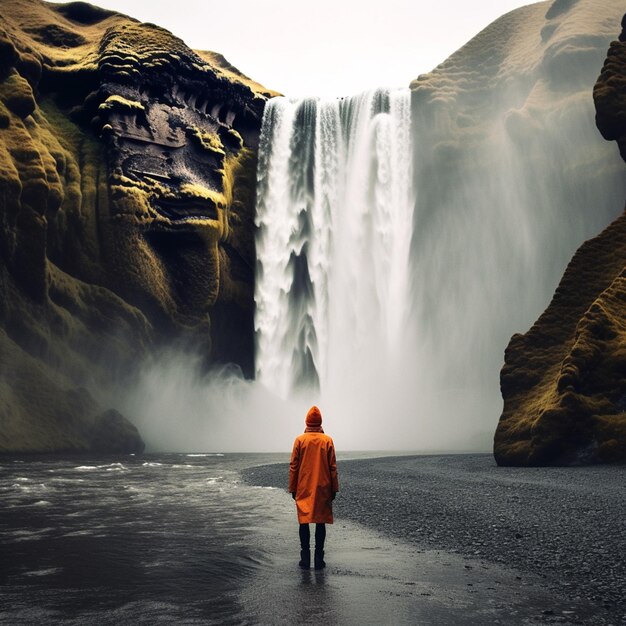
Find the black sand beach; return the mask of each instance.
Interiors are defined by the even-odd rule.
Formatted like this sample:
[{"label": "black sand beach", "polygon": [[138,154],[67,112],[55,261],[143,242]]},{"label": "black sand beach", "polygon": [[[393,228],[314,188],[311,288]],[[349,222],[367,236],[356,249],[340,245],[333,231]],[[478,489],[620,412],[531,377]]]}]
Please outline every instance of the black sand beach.
[{"label": "black sand beach", "polygon": [[335,524],[328,528],[326,570],[303,570],[298,567],[299,548],[294,504],[286,490],[288,454],[195,454],[173,453],[93,458],[2,458],[0,471],[0,625],[21,626],[62,624],[104,626],[163,623],[218,626],[320,624],[347,626],[381,625],[464,626],[556,624],[617,625],[624,623],[624,482],[626,467],[515,470],[497,468],[489,455],[385,458],[340,461],[340,493],[335,504]]},{"label": "black sand beach", "polygon": [[[339,462],[340,493],[335,503],[336,524],[330,537],[331,564],[333,536],[341,536],[341,521],[356,522],[406,543],[425,554],[440,551],[452,558],[462,557],[468,580],[465,584],[472,588],[471,573],[475,571],[477,577],[492,566],[518,570],[515,580],[522,588],[532,579],[554,598],[554,604],[541,604],[534,618],[546,623],[626,624],[626,562],[626,466],[604,466],[565,468],[498,468],[490,455],[439,455],[435,456],[390,457]],[[286,487],[288,470],[286,463],[246,469],[243,474],[247,482],[261,486]],[[563,608],[569,602],[579,608]],[[511,617],[510,623],[523,623]]]}]

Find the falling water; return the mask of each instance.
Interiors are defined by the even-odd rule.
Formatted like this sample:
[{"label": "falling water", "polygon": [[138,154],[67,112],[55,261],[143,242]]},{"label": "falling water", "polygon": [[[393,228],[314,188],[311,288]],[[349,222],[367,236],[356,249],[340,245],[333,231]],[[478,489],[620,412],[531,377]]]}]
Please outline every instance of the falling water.
[{"label": "falling water", "polygon": [[258,158],[256,316],[256,381],[244,380],[237,367],[226,366],[207,379],[201,366],[185,352],[148,364],[126,405],[115,405],[135,419],[151,450],[288,450],[312,401],[319,404],[339,450],[489,451],[503,404],[498,381],[506,347],[513,333],[525,333],[548,306],[567,265],[582,242],[596,235],[623,211],[626,184],[622,160],[614,143],[605,141],[596,128],[592,90],[621,16],[611,1],[555,2],[546,13],[542,2],[504,17],[439,67],[413,82],[413,92],[378,90],[340,100],[272,98],[266,103]]},{"label": "falling water", "polygon": [[257,240],[258,271],[256,284],[257,380],[284,397],[298,389],[314,387],[324,395],[349,384],[368,362],[367,375],[358,384],[378,384],[397,371],[407,315],[409,287],[408,266],[413,214],[411,121],[410,90],[378,90],[339,100],[275,98],[269,102],[264,115],[259,156],[257,216],[258,233]]},{"label": "falling water", "polygon": [[308,400],[318,402],[332,417],[332,431],[356,448],[487,449],[502,405],[498,382],[504,349],[513,332],[525,332],[548,304],[569,259],[582,241],[598,232],[620,211],[625,190],[618,155],[599,135],[593,122],[593,104],[590,99],[557,125],[544,113],[541,133],[512,134],[504,122],[511,98],[504,93],[498,106],[503,110],[477,145],[459,140],[454,152],[454,131],[430,118],[444,110],[443,106],[426,108],[406,91],[376,91],[337,101],[273,99],[266,105],[260,142],[257,195],[256,376],[264,389],[299,405],[286,414],[303,415]]}]

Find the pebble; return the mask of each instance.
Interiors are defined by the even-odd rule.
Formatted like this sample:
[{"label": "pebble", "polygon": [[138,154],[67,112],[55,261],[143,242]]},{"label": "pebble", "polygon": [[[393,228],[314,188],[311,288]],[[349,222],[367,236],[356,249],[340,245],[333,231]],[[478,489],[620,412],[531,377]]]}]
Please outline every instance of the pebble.
[{"label": "pebble", "polygon": [[[567,468],[498,468],[490,455],[440,455],[411,457],[387,457],[339,462],[340,491],[334,504],[336,519],[346,518],[413,543],[420,548],[453,551],[489,562],[497,562],[518,570],[520,582],[525,572],[545,578],[545,584],[567,599],[591,602],[598,612],[598,624],[621,623],[626,619],[626,558],[626,525],[624,519],[626,508],[626,466],[598,466]],[[286,487],[288,469],[286,464],[256,467],[247,480],[255,485]],[[552,620],[563,620],[564,611],[560,616],[548,617]],[[405,493],[398,497],[398,484]]]}]

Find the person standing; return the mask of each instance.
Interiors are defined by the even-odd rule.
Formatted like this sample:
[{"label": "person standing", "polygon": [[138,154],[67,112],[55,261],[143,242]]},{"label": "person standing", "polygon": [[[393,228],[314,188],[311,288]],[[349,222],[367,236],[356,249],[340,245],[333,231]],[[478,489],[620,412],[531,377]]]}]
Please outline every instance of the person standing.
[{"label": "person standing", "polygon": [[325,524],[333,524],[332,502],[339,490],[335,451],[332,438],[325,434],[322,428],[322,416],[318,407],[314,406],[307,412],[305,432],[295,439],[290,462],[289,491],[296,503],[301,549],[299,566],[305,569],[310,568],[311,557],[310,550],[310,523],[316,523],[314,566],[318,570],[325,568],[324,555],[324,547],[326,532]]}]

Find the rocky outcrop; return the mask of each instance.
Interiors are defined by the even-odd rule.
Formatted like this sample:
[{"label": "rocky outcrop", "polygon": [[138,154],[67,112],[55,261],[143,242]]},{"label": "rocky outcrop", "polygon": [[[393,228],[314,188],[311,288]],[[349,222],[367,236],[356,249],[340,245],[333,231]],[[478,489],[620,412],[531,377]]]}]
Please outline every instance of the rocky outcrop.
[{"label": "rocky outcrop", "polygon": [[[504,408],[495,436],[494,454],[500,465],[570,464],[626,461],[626,215],[622,214],[598,236],[583,244],[572,259],[548,308],[526,334],[513,335],[506,351],[501,380]],[[598,127],[606,139],[617,141],[622,155],[626,159],[626,17],[622,22],[623,29],[618,41],[611,43],[606,61],[594,90]]]},{"label": "rocky outcrop", "polygon": [[207,362],[234,362],[251,374],[253,355],[254,196],[257,143],[264,102],[272,94],[245,77],[216,53],[193,51],[167,30],[80,2],[56,5],[33,0],[6,0],[0,8],[0,298],[0,451],[79,449],[138,449],[143,447],[134,427],[93,398],[103,389],[130,383],[139,361],[156,350],[177,341],[207,356]]},{"label": "rocky outcrop", "polygon": [[420,76],[412,84],[414,153],[416,198],[411,263],[413,298],[417,321],[417,371],[414,378],[423,418],[418,431],[439,437],[438,446],[473,450],[490,449],[503,402],[497,382],[502,365],[503,350],[514,333],[526,332],[548,305],[570,260],[581,244],[606,228],[622,212],[626,188],[623,164],[615,145],[605,141],[595,127],[592,91],[611,41],[615,38],[624,9],[612,0],[556,0],[529,4],[500,17],[430,73]]}]

